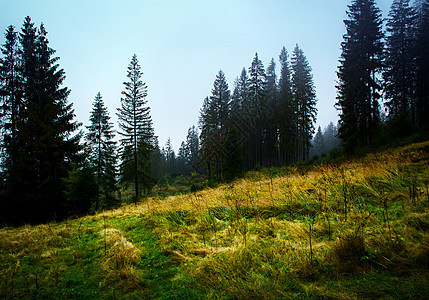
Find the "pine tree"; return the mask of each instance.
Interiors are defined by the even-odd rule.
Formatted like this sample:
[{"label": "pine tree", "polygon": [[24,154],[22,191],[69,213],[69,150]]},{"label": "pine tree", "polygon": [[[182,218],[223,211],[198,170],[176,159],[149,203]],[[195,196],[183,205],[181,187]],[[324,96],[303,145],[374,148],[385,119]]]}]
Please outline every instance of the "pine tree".
[{"label": "pine tree", "polygon": [[235,81],[233,94],[231,100],[231,120],[233,123],[235,118],[240,119],[242,112],[249,107],[249,81],[246,69],[244,67],[239,77]]},{"label": "pine tree", "polygon": [[251,140],[253,136],[254,123],[251,117],[250,108],[249,85],[249,80],[246,69],[243,67],[241,74],[234,82],[234,88],[230,108],[230,124],[235,127],[239,137],[240,143],[247,146],[243,147],[242,148],[244,160],[244,169],[249,170],[253,167],[253,163],[247,147],[251,145]]},{"label": "pine tree", "polygon": [[279,165],[278,152],[276,148],[278,136],[277,123],[276,125],[277,113],[278,90],[277,81],[277,77],[275,72],[276,64],[273,58],[267,68],[266,75],[266,82],[267,112],[264,130],[265,141],[264,142],[265,146],[264,153],[265,158],[267,166]]},{"label": "pine tree", "polygon": [[330,122],[324,129],[323,134],[323,138],[324,146],[323,144],[322,154],[329,154],[331,150],[336,148],[339,146],[340,142],[339,138],[337,136],[338,132],[337,127],[332,123],[334,122]]},{"label": "pine tree", "polygon": [[324,138],[322,130],[320,126],[319,125],[316,133],[313,139],[312,148],[312,155],[316,155],[320,156],[322,154],[324,145]]},{"label": "pine tree", "polygon": [[429,0],[422,0],[419,2],[416,1],[416,11],[418,12],[416,20],[416,34],[415,49],[416,71],[416,124],[421,127],[428,126],[429,122],[429,59],[428,55],[429,51]]},{"label": "pine tree", "polygon": [[292,68],[293,72],[292,79],[292,88],[293,100],[297,109],[296,113],[297,145],[296,143],[297,154],[300,154],[303,161],[308,159],[311,142],[314,132],[314,124],[316,120],[317,111],[316,104],[316,95],[313,81],[312,70],[308,63],[307,59],[297,44],[293,52],[292,63]]},{"label": "pine tree", "polygon": [[258,164],[262,166],[265,161],[262,149],[265,141],[264,128],[266,121],[266,117],[270,108],[267,104],[266,99],[266,73],[263,64],[256,53],[248,72],[249,74],[249,104],[251,121],[248,123],[253,127],[249,129],[253,136],[252,140],[248,141],[248,145],[245,145],[246,149],[250,152],[251,163],[252,167]]},{"label": "pine tree", "polygon": [[15,69],[16,87],[15,110],[16,116],[13,142],[14,162],[7,170],[8,174],[7,191],[11,205],[9,206],[12,222],[38,222],[66,216],[65,181],[71,168],[71,163],[78,160],[80,133],[72,135],[79,128],[80,124],[73,120],[74,116],[73,106],[66,101],[70,91],[65,87],[61,87],[65,77],[64,71],[59,68],[58,62],[59,58],[52,56],[56,53],[49,45],[45,28],[43,24],[37,30],[28,16],[24,21],[19,38],[18,64]]},{"label": "pine tree", "polygon": [[158,138],[155,136],[153,140],[153,151],[151,152],[150,159],[151,172],[151,176],[157,184],[160,184],[162,180],[165,176],[167,172],[167,167],[165,158],[160,148]]},{"label": "pine tree", "polygon": [[222,150],[222,144],[228,129],[229,113],[230,97],[230,93],[224,73],[220,70],[216,77],[212,91],[212,96],[205,98],[200,114],[200,118],[199,120],[201,132],[201,151],[203,160],[206,161],[209,177],[211,177],[213,170],[218,178],[221,178]]},{"label": "pine tree", "polygon": [[387,103],[389,110],[389,117],[392,118],[403,116],[415,122],[415,63],[413,47],[414,43],[415,30],[414,26],[415,22],[415,12],[409,5],[409,0],[394,0],[390,10],[387,25],[387,32],[389,33],[386,44],[387,48],[387,53],[385,63],[385,70],[383,73]]},{"label": "pine tree", "polygon": [[279,56],[281,70],[279,82],[279,91],[277,113],[278,142],[277,148],[280,154],[279,160],[282,165],[285,165],[294,160],[296,149],[295,150],[296,126],[296,109],[293,105],[291,86],[291,72],[289,66],[288,55],[285,47],[283,47]]},{"label": "pine tree", "polygon": [[187,151],[186,148],[186,144],[183,140],[178,150],[178,153],[176,159],[176,170],[178,175],[181,176],[181,175],[188,176],[191,174],[191,168],[186,162]]},{"label": "pine tree", "polygon": [[200,164],[200,147],[199,136],[197,128],[193,126],[188,129],[187,137],[186,135],[186,141],[184,144],[184,155],[185,163],[188,167],[196,172],[200,172],[201,167]]},{"label": "pine tree", "polygon": [[176,157],[171,140],[169,137],[168,139],[165,146],[162,151],[166,161],[167,167],[167,173],[168,173],[173,177],[177,176],[176,171]]},{"label": "pine tree", "polygon": [[4,180],[8,170],[15,164],[16,158],[15,156],[17,151],[16,147],[17,125],[19,121],[18,116],[19,111],[22,106],[21,100],[22,94],[19,90],[20,87],[18,74],[19,70],[18,51],[18,37],[12,25],[7,28],[5,35],[5,44],[2,45],[1,52],[4,57],[0,59],[0,140],[0,165],[2,181]]},{"label": "pine tree", "polygon": [[89,159],[96,172],[97,191],[96,204],[96,210],[98,209],[101,201],[101,195],[103,198],[103,202],[107,205],[111,203],[114,199],[114,193],[117,189],[116,176],[116,164],[117,160],[116,151],[116,142],[112,139],[114,139],[113,125],[110,121],[110,117],[106,108],[100,92],[96,96],[93,105],[93,109],[91,112],[90,119],[91,125],[87,126],[88,132],[86,135],[87,147]]},{"label": "pine tree", "polygon": [[342,52],[337,74],[339,81],[337,87],[338,93],[336,107],[340,110],[339,135],[346,151],[351,152],[358,146],[369,145],[373,139],[379,118],[379,103],[381,87],[379,80],[383,59],[383,43],[382,20],[380,11],[376,6],[373,0],[353,0],[347,14],[349,19],[344,21],[347,33],[343,36],[344,40],[341,45]]},{"label": "pine tree", "polygon": [[220,70],[217,75],[213,85],[212,94],[210,97],[210,100],[214,107],[214,111],[216,116],[215,123],[216,128],[222,136],[225,136],[228,129],[229,112],[230,98],[230,93],[224,72]]},{"label": "pine tree", "polygon": [[136,55],[134,54],[128,67],[128,71],[127,76],[129,81],[124,83],[125,89],[122,93],[121,104],[117,114],[119,121],[121,140],[121,156],[122,160],[121,171],[122,181],[133,180],[135,191],[135,201],[136,203],[140,195],[140,185],[144,193],[148,192],[153,185],[153,181],[150,177],[150,156],[153,146],[153,139],[154,135],[150,113],[150,109],[146,101],[147,91],[147,85],[141,81],[142,73]]}]

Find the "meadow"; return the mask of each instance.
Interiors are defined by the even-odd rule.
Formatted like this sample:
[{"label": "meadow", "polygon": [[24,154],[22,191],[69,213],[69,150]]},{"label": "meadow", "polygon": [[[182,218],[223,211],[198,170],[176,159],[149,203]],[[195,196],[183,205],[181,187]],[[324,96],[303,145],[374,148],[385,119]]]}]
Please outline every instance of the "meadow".
[{"label": "meadow", "polygon": [[117,209],[56,223],[0,229],[0,298],[9,299],[95,299],[311,299],[315,298],[338,299],[382,298],[387,299],[429,299],[429,141],[337,163],[313,165],[298,164],[280,169],[267,169],[248,173],[241,179],[212,188],[208,187],[199,191],[166,196],[155,196],[143,199],[139,203],[124,205]]}]

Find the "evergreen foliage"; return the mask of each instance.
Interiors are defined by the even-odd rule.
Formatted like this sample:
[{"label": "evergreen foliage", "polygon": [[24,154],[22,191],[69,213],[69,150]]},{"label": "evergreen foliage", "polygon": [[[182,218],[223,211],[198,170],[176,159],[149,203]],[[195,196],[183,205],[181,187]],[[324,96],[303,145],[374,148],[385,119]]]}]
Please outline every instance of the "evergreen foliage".
[{"label": "evergreen foliage", "polygon": [[409,5],[409,0],[395,0],[392,5],[387,23],[387,33],[385,69],[383,73],[387,103],[389,110],[389,118],[394,118],[402,115],[415,122],[415,114],[416,110],[415,103],[415,90],[416,84],[415,75],[415,63],[413,47],[415,38],[415,12]]},{"label": "evergreen foliage", "polygon": [[416,62],[416,79],[417,83],[416,92],[416,108],[417,112],[416,121],[419,127],[427,128],[429,123],[429,59],[428,55],[429,51],[429,0],[422,0],[420,1],[416,1],[416,8],[417,13],[416,24],[415,60]]},{"label": "evergreen foliage", "polygon": [[281,70],[278,88],[279,86],[279,93],[277,105],[277,118],[278,137],[277,146],[279,153],[279,160],[281,165],[285,165],[295,160],[295,156],[292,154],[296,152],[294,141],[296,137],[296,108],[292,100],[291,77],[291,71],[289,66],[288,55],[285,47],[283,47],[279,56]]},{"label": "evergreen foliage", "polygon": [[113,130],[113,123],[110,122],[110,117],[106,108],[100,92],[96,96],[93,105],[93,110],[91,111],[90,120],[91,124],[87,128],[88,132],[85,137],[87,142],[87,152],[91,165],[95,171],[98,190],[97,191],[96,205],[95,209],[97,210],[102,202],[106,206],[113,203],[115,198],[114,194],[117,190],[117,185],[116,181],[117,173],[117,165],[116,142],[113,140],[115,136]]},{"label": "evergreen foliage", "polygon": [[196,126],[193,126],[188,129],[187,137],[186,135],[186,141],[181,148],[183,149],[183,157],[185,161],[185,165],[191,170],[195,172],[201,172],[200,146],[198,130]]},{"label": "evergreen foliage", "polygon": [[124,82],[125,89],[122,93],[121,104],[117,114],[121,138],[121,157],[122,161],[121,168],[121,177],[123,182],[133,181],[135,193],[135,203],[141,195],[140,186],[145,194],[150,191],[154,183],[153,179],[150,176],[150,155],[153,148],[153,141],[154,133],[150,113],[150,109],[146,101],[147,91],[147,85],[140,80],[142,76],[141,67],[138,62],[137,56],[134,54],[128,67],[127,77],[130,81]]},{"label": "evergreen foliage", "polygon": [[314,124],[316,120],[317,111],[316,104],[316,94],[312,74],[312,70],[308,63],[307,59],[297,44],[293,52],[292,63],[292,69],[293,71],[291,84],[294,106],[296,109],[296,149],[297,161],[300,157],[304,161],[309,159],[309,152],[314,131]]},{"label": "evergreen foliage", "polygon": [[230,126],[229,130],[223,143],[224,155],[224,159],[222,163],[222,170],[223,180],[230,181],[239,176],[242,175],[244,163],[242,153],[242,146],[240,143],[239,136],[234,126]]},{"label": "evergreen foliage", "polygon": [[160,148],[158,138],[154,135],[153,150],[150,156],[151,178],[153,178],[156,183],[159,184],[161,183],[164,177],[167,172],[167,167],[165,158]]},{"label": "evergreen foliage", "polygon": [[340,122],[339,135],[346,151],[351,152],[358,146],[369,146],[374,136],[377,125],[380,120],[379,111],[379,100],[381,96],[381,84],[379,76],[383,66],[383,60],[384,50],[381,12],[376,6],[374,0],[353,0],[347,13],[348,19],[344,21],[347,33],[343,36],[344,40],[341,45],[342,52],[337,74],[339,80],[337,85],[338,93],[336,105],[340,112]]},{"label": "evergreen foliage", "polygon": [[271,113],[271,108],[267,105],[266,84],[266,75],[263,63],[259,58],[257,52],[248,70],[249,78],[249,83],[248,87],[249,91],[249,107],[250,123],[251,127],[249,128],[252,136],[245,147],[250,153],[249,157],[250,161],[250,165],[254,166],[258,164],[260,166],[264,165],[266,156],[265,157],[263,151],[266,144],[265,136],[266,130],[267,115]]},{"label": "evergreen foliage", "polygon": [[4,181],[2,194],[7,195],[1,204],[1,210],[7,212],[7,216],[1,216],[7,221],[12,223],[31,222],[38,222],[65,217],[68,213],[66,207],[65,180],[68,176],[73,161],[78,161],[80,148],[79,142],[81,134],[73,134],[81,125],[74,120],[74,112],[72,106],[67,100],[70,90],[62,85],[65,78],[64,70],[60,69],[58,63],[59,58],[52,56],[56,53],[49,45],[45,28],[42,23],[37,29],[32,22],[30,17],[26,17],[18,38],[12,27],[8,28],[6,35],[6,42],[1,49],[4,56],[1,62],[2,78],[1,93],[2,97],[2,121],[4,125],[4,132],[2,144],[2,169]]},{"label": "evergreen foliage", "polygon": [[209,178],[214,174],[217,178],[221,178],[221,168],[223,156],[222,149],[222,144],[227,132],[229,117],[230,93],[225,75],[221,69],[217,74],[213,85],[212,96],[205,98],[200,114],[199,124],[201,131],[200,135],[201,151],[202,158],[206,162]]},{"label": "evergreen foliage", "polygon": [[310,157],[317,156],[322,156],[329,155],[331,150],[335,149],[339,146],[340,142],[339,138],[337,136],[337,127],[331,122],[322,130],[320,126],[319,126],[317,131],[312,141],[312,147],[310,150]]},{"label": "evergreen foliage", "polygon": [[266,159],[265,164],[269,166],[275,165],[279,165],[279,161],[278,152],[276,148],[278,136],[276,120],[277,118],[277,109],[278,93],[277,78],[275,70],[276,66],[274,59],[272,59],[266,71],[266,94],[267,100],[266,100],[268,109],[267,112],[265,124],[265,142],[264,140],[265,147]]}]

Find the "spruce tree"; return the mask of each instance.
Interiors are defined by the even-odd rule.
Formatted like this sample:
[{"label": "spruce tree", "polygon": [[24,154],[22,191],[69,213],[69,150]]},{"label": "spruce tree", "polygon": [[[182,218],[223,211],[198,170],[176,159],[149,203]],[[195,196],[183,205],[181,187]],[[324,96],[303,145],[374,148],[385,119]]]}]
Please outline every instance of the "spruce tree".
[{"label": "spruce tree", "polygon": [[144,193],[148,192],[153,185],[153,181],[150,176],[150,154],[153,148],[153,141],[154,133],[150,113],[150,109],[146,101],[147,91],[147,85],[140,80],[142,76],[141,67],[138,62],[137,56],[134,54],[129,64],[127,76],[129,80],[123,83],[126,89],[122,92],[121,105],[117,113],[121,137],[121,159],[122,157],[121,172],[122,180],[125,181],[133,180],[135,192],[135,197],[134,201],[136,202],[140,196],[140,186]]},{"label": "spruce tree", "polygon": [[316,133],[313,139],[311,151],[311,156],[319,156],[322,154],[324,145],[324,138],[322,130],[320,126],[319,125]]},{"label": "spruce tree", "polygon": [[277,117],[277,108],[278,94],[277,77],[275,72],[276,64],[273,58],[267,68],[266,75],[266,94],[267,112],[264,130],[265,141],[264,154],[266,163],[268,166],[277,165],[279,164],[278,152],[276,148],[278,137],[278,133],[276,121]]},{"label": "spruce tree", "polygon": [[251,117],[250,109],[249,86],[249,80],[246,69],[243,66],[240,76],[235,80],[233,94],[231,99],[230,112],[230,124],[235,127],[239,137],[240,144],[246,145],[242,148],[244,159],[244,169],[249,170],[254,166],[250,156],[251,154],[246,147],[251,145],[251,140],[253,136],[253,121]]},{"label": "spruce tree", "polygon": [[251,163],[252,167],[258,164],[262,166],[265,162],[263,148],[265,136],[264,135],[264,126],[266,123],[266,119],[269,109],[266,100],[266,73],[263,64],[256,53],[248,72],[249,76],[249,102],[251,122],[248,124],[253,126],[248,130],[251,130],[253,137],[245,147],[250,151],[250,158],[252,159]]},{"label": "spruce tree", "polygon": [[13,157],[14,162],[7,170],[7,184],[6,188],[8,196],[10,217],[12,222],[38,222],[67,216],[66,207],[65,181],[71,168],[71,163],[78,160],[80,149],[79,142],[81,134],[74,134],[80,125],[74,120],[74,112],[71,105],[67,100],[70,91],[65,87],[61,87],[65,78],[65,72],[59,68],[58,57],[53,57],[56,51],[50,48],[46,30],[43,24],[37,29],[31,21],[29,16],[24,21],[19,38],[18,63],[15,70],[15,89],[15,110],[11,114],[16,114],[14,129],[14,141],[9,150],[14,152]]},{"label": "spruce tree", "polygon": [[409,0],[394,0],[389,13],[389,17],[387,23],[387,30],[388,34],[386,43],[387,49],[385,64],[385,69],[383,73],[387,103],[389,110],[389,117],[392,118],[402,116],[415,122],[415,62],[413,49],[415,37],[415,12],[409,5]]},{"label": "spruce tree", "polygon": [[296,134],[297,138],[296,143],[296,147],[298,156],[297,158],[301,157],[302,161],[308,159],[311,142],[314,132],[314,124],[316,120],[317,111],[316,104],[316,95],[313,81],[312,70],[302,50],[296,44],[292,58],[292,68],[293,72],[292,77],[292,90],[294,105],[297,109],[296,114],[296,127],[297,131]]},{"label": "spruce tree", "polygon": [[185,163],[190,169],[196,171],[194,172],[199,172],[201,171],[200,160],[200,146],[198,130],[197,130],[196,126],[193,126],[188,129],[187,137],[186,135],[186,141],[184,144],[184,153]]},{"label": "spruce tree", "polygon": [[2,177],[4,181],[9,169],[12,168],[16,160],[16,139],[19,121],[18,116],[19,111],[22,106],[21,100],[22,94],[19,89],[20,88],[18,72],[19,72],[18,41],[18,35],[12,25],[7,28],[5,35],[5,43],[1,46],[1,51],[3,58],[0,57],[0,166]]},{"label": "spruce tree", "polygon": [[418,12],[416,20],[416,34],[415,49],[416,71],[416,122],[418,126],[426,128],[429,124],[429,59],[428,55],[429,51],[429,0],[422,0],[418,2],[416,0],[416,11]]},{"label": "spruce tree", "polygon": [[278,143],[277,148],[280,154],[279,160],[282,165],[285,165],[293,161],[295,156],[294,154],[296,151],[294,142],[296,137],[296,108],[293,106],[291,84],[291,73],[288,59],[288,55],[285,47],[283,47],[279,56],[281,71],[280,70],[279,88],[279,92],[277,106],[277,116],[276,120],[278,131]]},{"label": "spruce tree", "polygon": [[159,144],[158,137],[155,136],[153,140],[153,150],[151,153],[150,158],[151,176],[157,184],[161,184],[163,179],[165,176],[167,172],[167,167],[165,158],[162,152],[161,151]]},{"label": "spruce tree", "polygon": [[167,173],[171,175],[170,176],[174,177],[177,176],[176,169],[176,157],[171,140],[169,137],[165,145],[165,146],[162,151],[166,161],[167,167]]},{"label": "spruce tree", "polygon": [[374,0],[353,0],[347,15],[349,19],[345,20],[346,30],[342,44],[342,52],[337,74],[338,78],[338,91],[336,107],[340,110],[339,135],[346,151],[351,152],[358,146],[365,146],[370,144],[374,136],[379,118],[379,100],[381,96],[381,84],[379,78],[383,65],[383,58],[384,50],[381,12],[376,6]]},{"label": "spruce tree", "polygon": [[96,210],[98,209],[101,202],[107,205],[111,204],[114,199],[114,193],[117,189],[116,176],[117,176],[116,165],[117,161],[116,148],[116,142],[113,140],[115,136],[113,129],[113,125],[110,121],[110,117],[106,108],[100,92],[96,96],[93,104],[93,108],[90,115],[90,120],[91,124],[87,127],[88,132],[85,137],[88,144],[87,148],[89,159],[95,171],[97,185]]},{"label": "spruce tree", "polygon": [[206,161],[209,177],[211,177],[213,171],[216,174],[217,178],[221,178],[221,167],[223,154],[222,151],[222,144],[228,129],[229,113],[230,97],[230,93],[224,72],[220,70],[214,82],[212,92],[212,96],[206,98],[200,113],[200,118],[199,120],[201,132],[201,150],[203,160]]}]

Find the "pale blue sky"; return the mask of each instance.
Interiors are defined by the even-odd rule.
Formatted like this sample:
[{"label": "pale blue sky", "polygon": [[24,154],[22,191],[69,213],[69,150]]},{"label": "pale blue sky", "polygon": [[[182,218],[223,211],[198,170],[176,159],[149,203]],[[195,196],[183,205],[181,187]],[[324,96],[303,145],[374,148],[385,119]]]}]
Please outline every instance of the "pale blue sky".
[{"label": "pale blue sky", "polygon": [[[87,125],[94,97],[100,90],[113,122],[117,122],[116,109],[119,105],[127,68],[133,54],[136,53],[144,73],[143,79],[148,85],[148,100],[156,134],[159,138],[161,147],[165,145],[166,140],[170,137],[176,151],[185,138],[189,127],[198,124],[199,113],[204,97],[209,95],[217,72],[221,69],[225,72],[231,91],[235,79],[244,67],[249,68],[256,51],[266,68],[273,56],[278,63],[278,56],[283,45],[291,55],[296,43],[302,48],[312,68],[318,101],[317,125],[325,126],[331,121],[337,122],[338,114],[334,107],[336,94],[335,83],[342,36],[345,31],[343,20],[346,16],[345,11],[352,0],[199,0],[168,1],[164,0],[121,1],[93,0],[0,0],[0,43],[4,44],[4,33],[8,25],[14,25],[19,31],[25,17],[29,15],[37,27],[43,22],[48,32],[51,47],[57,51],[56,55],[60,57],[60,66],[65,70],[67,78],[65,84],[72,90],[69,100],[74,103],[77,119]],[[383,18],[387,16],[392,0],[378,0],[377,4],[383,12]]]}]

